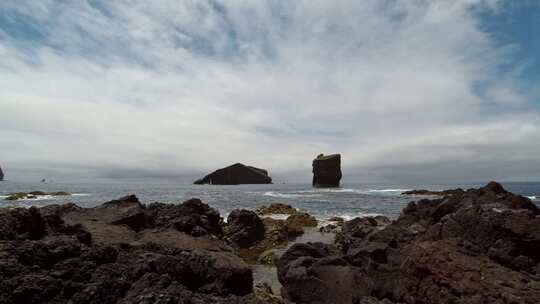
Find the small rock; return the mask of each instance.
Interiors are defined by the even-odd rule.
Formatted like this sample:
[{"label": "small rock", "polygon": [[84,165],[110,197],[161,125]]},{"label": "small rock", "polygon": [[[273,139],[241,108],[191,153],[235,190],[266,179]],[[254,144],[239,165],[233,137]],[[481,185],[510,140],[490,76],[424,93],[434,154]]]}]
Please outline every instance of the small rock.
[{"label": "small rock", "polygon": [[232,210],[227,219],[227,227],[225,235],[226,235],[227,239],[235,245],[241,248],[246,248],[264,239],[265,231],[264,225],[262,221],[255,212],[247,210],[237,210]]},{"label": "small rock", "polygon": [[340,226],[333,224],[329,224],[325,226],[319,228],[319,231],[322,233],[336,233],[340,231]]},{"label": "small rock", "polygon": [[275,265],[275,264],[277,260],[277,252],[275,249],[271,249],[264,252],[259,256],[258,261],[260,264],[267,265]]},{"label": "small rock", "polygon": [[316,227],[318,223],[316,218],[306,213],[298,212],[289,216],[286,221],[288,229],[289,237],[292,237],[300,235],[304,233],[303,227]]},{"label": "small rock", "polygon": [[296,209],[289,205],[279,203],[275,203],[268,206],[263,206],[259,207],[256,209],[256,213],[260,215],[279,214],[287,214],[291,215],[296,213],[297,211]]}]

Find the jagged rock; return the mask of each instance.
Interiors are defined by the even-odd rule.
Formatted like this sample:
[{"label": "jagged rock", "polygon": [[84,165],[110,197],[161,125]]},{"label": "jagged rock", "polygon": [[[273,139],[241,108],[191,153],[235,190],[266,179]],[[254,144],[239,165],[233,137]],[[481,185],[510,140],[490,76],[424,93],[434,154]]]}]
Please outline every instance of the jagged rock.
[{"label": "jagged rock", "polygon": [[383,216],[377,216],[375,217],[360,217],[347,221],[342,224],[342,231],[336,237],[335,241],[338,246],[345,252],[352,247],[356,247],[362,243],[368,235],[376,231],[381,229],[391,221]]},{"label": "jagged rock", "polygon": [[312,183],[314,187],[339,187],[342,175],[341,168],[341,154],[334,154],[325,156],[321,154],[314,159],[312,164],[313,170],[313,181]]},{"label": "jagged rock", "polygon": [[290,238],[286,222],[283,220],[268,218],[263,218],[262,221],[264,225],[264,238],[249,247],[238,250],[238,254],[249,263],[259,262],[260,257],[264,252],[285,246]]},{"label": "jagged rock", "polygon": [[4,174],[1,167],[0,168],[0,181],[3,181],[4,179]]},{"label": "jagged rock", "polygon": [[356,280],[350,276],[355,274],[345,266],[347,261],[331,258],[338,254],[338,249],[331,245],[320,243],[308,243],[306,244],[295,244],[281,256],[277,263],[278,269],[278,278],[283,286],[282,291],[282,295],[287,302],[298,303],[356,303],[345,289],[354,289],[352,285]]},{"label": "jagged rock", "polygon": [[537,250],[540,246],[540,217],[538,208],[527,199],[507,192],[498,184],[493,182],[480,189],[472,189],[444,198],[410,203],[403,211],[399,218],[380,229],[375,220],[363,219],[344,223],[344,235],[353,240],[341,251],[325,245],[295,244],[277,262],[279,279],[283,286],[282,293],[286,300],[295,303],[462,303],[470,304],[491,303],[537,303],[540,293],[540,255]]},{"label": "jagged rock", "polygon": [[226,185],[251,184],[271,184],[272,180],[267,171],[263,169],[245,165],[240,163],[237,163],[230,166],[217,170],[194,182],[194,184],[203,184]]},{"label": "jagged rock", "polygon": [[30,239],[34,240],[42,237],[47,234],[46,229],[46,222],[39,211],[36,207],[31,207],[28,209],[21,208],[7,209],[0,208],[0,239],[10,240],[23,239]]},{"label": "jagged rock", "polygon": [[339,226],[335,224],[330,224],[323,226],[319,228],[319,232],[324,233],[339,233],[341,230],[340,226]]},{"label": "jagged rock", "polygon": [[226,235],[227,239],[235,245],[241,248],[246,248],[264,239],[265,231],[264,225],[262,221],[255,212],[247,210],[237,210],[232,210],[227,219],[227,226]]},{"label": "jagged rock", "polygon": [[291,215],[296,213],[297,211],[296,209],[289,205],[284,204],[280,203],[274,203],[267,206],[261,206],[256,209],[256,213],[260,215],[282,214],[287,214]]},{"label": "jagged rock", "polygon": [[220,224],[221,218],[218,211],[201,202],[199,199],[191,199],[178,205],[156,203],[150,204],[147,209],[154,213],[154,223],[156,227],[173,227],[179,231],[195,236],[207,235],[222,236],[222,228]]},{"label": "jagged rock", "polygon": [[[196,201],[189,201],[173,212],[162,206],[155,206],[149,210],[142,205],[135,196],[128,196],[94,208],[84,209],[71,204],[47,206],[43,208],[0,209],[0,303],[231,303],[268,303],[253,294],[253,279],[251,269],[223,241],[209,237],[196,237],[174,229],[174,225],[157,227],[155,223],[163,226],[166,217],[175,219],[178,214],[185,216],[190,212],[200,215],[213,213],[207,206]],[[83,231],[89,234],[89,240],[83,240],[79,236]]]}]

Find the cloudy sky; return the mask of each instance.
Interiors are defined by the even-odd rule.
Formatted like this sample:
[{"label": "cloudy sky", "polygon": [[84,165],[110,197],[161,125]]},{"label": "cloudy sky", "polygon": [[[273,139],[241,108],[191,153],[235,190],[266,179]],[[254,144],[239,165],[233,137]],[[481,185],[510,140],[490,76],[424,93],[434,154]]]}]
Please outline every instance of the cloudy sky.
[{"label": "cloudy sky", "polygon": [[0,164],[13,179],[88,177],[162,177],[191,179],[211,170],[239,161],[269,169],[277,181],[309,181],[312,157],[320,153],[342,153],[345,181],[400,182],[511,180],[540,180],[540,6],[538,1],[472,0],[165,0],[154,1],[138,0],[4,0],[0,2]]}]

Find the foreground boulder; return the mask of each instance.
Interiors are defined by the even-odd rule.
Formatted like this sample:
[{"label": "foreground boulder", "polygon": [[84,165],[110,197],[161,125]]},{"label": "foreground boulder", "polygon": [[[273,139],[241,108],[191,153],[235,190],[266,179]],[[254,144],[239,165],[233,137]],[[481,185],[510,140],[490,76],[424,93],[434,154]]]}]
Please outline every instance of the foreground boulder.
[{"label": "foreground boulder", "polygon": [[487,186],[443,198],[430,200],[426,199],[411,203],[404,209],[400,217],[382,228],[375,220],[358,220],[344,225],[344,238],[351,240],[344,246],[317,244],[295,244],[277,261],[279,279],[283,286],[282,294],[288,301],[296,303],[461,303],[471,304],[492,303],[538,303],[540,295],[540,210],[528,199],[505,191],[499,183],[491,182]]},{"label": "foreground boulder", "polygon": [[313,161],[312,165],[313,177],[313,181],[312,183],[314,187],[339,187],[342,175],[341,168],[341,154],[336,154],[324,156],[323,154],[319,154]]},{"label": "foreground boulder", "polygon": [[271,184],[272,180],[267,171],[263,169],[245,165],[240,163],[237,163],[225,168],[219,169],[194,182],[194,184],[202,184],[225,185],[252,184]]},{"label": "foreground boulder", "polygon": [[250,246],[263,239],[265,232],[265,228],[262,221],[255,212],[247,210],[237,210],[232,210],[227,219],[227,223],[226,236],[229,241],[240,248],[245,248]]},{"label": "foreground boulder", "polygon": [[231,247],[215,236],[220,233],[215,226],[214,210],[197,200],[191,200],[179,205],[166,206],[156,205],[149,207],[142,204],[132,195],[108,202],[96,208],[83,208],[70,204],[24,209],[0,209],[0,303],[214,303],[266,303],[253,295],[253,278],[251,268],[236,255]]},{"label": "foreground boulder", "polygon": [[221,218],[218,211],[205,204],[200,200],[193,198],[178,205],[158,203],[153,203],[148,206],[148,210],[153,213],[154,221],[154,225],[161,228],[165,227],[169,228],[173,227],[177,230],[194,236],[211,235],[219,237],[223,234],[220,222]]}]

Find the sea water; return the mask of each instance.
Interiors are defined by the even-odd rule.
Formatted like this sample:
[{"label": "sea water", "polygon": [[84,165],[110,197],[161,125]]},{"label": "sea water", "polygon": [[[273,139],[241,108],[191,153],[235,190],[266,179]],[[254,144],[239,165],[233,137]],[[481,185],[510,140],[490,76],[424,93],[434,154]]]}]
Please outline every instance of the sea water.
[{"label": "sea water", "polygon": [[[418,197],[402,195],[404,191],[414,189],[424,189],[439,190],[459,187],[464,188],[479,187],[486,183],[473,183],[437,185],[409,184],[394,185],[390,184],[375,184],[343,183],[341,188],[320,189],[314,188],[309,184],[295,183],[259,185],[240,185],[230,186],[181,184],[173,181],[156,180],[140,181],[109,180],[103,181],[68,182],[22,182],[6,181],[0,182],[0,207],[19,207],[42,206],[50,204],[72,202],[83,207],[93,207],[114,199],[133,193],[144,203],[160,202],[167,203],[180,203],[191,198],[197,198],[217,209],[224,218],[233,210],[240,208],[252,210],[259,206],[274,203],[285,203],[315,216],[322,221],[334,216],[340,216],[347,220],[358,216],[383,215],[393,218],[397,217],[405,205]],[[536,203],[540,203],[540,182],[520,183],[502,183],[507,190],[530,198]],[[45,196],[34,199],[11,201],[3,200],[10,192],[42,191],[46,192],[65,191],[74,194],[70,196]]]}]

